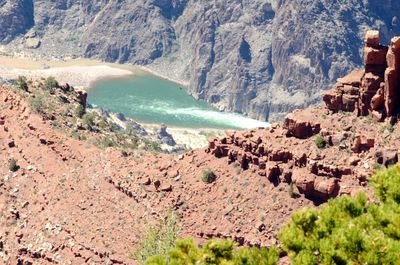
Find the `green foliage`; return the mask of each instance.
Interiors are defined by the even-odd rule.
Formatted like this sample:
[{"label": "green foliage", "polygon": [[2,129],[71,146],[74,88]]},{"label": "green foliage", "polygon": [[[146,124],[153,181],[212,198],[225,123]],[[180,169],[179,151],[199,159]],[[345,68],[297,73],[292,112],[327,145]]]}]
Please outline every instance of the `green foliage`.
[{"label": "green foliage", "polygon": [[276,248],[272,248],[268,249],[264,248],[238,248],[231,241],[225,240],[209,240],[204,247],[200,248],[196,246],[192,239],[177,240],[176,247],[172,249],[166,254],[153,256],[146,260],[145,264],[148,265],[215,265],[274,265],[278,263],[279,253]]},{"label": "green foliage", "polygon": [[376,194],[380,200],[384,203],[395,203],[400,206],[400,165],[398,164],[386,170],[382,170],[378,172],[375,176],[373,176],[371,180]]},{"label": "green foliage", "polygon": [[75,116],[79,118],[82,118],[84,116],[85,112],[85,108],[81,105],[79,104],[76,109],[75,112]]},{"label": "green foliage", "polygon": [[235,170],[237,175],[240,175],[242,173],[242,169],[240,165],[239,164],[235,164]]},{"label": "green foliage", "polygon": [[[180,229],[179,225],[179,221],[177,217],[174,212],[170,212],[160,223],[155,226],[149,227],[147,233],[145,237],[141,242],[138,247],[135,251],[130,257],[134,259],[140,263],[138,264],[143,264],[151,257],[157,255],[164,255],[168,253],[174,246],[178,237]],[[156,263],[146,263],[147,264],[158,264]]]},{"label": "green foliage", "polygon": [[14,172],[18,171],[19,167],[17,164],[17,162],[13,157],[11,160],[10,158],[9,165],[9,171]]},{"label": "green foliage", "polygon": [[105,148],[112,147],[117,147],[118,145],[118,144],[112,137],[104,136],[105,137],[100,137],[95,143],[97,146]]},{"label": "green foliage", "polygon": [[400,213],[400,166],[398,165],[385,171],[381,171],[372,178],[376,193],[382,203],[368,203],[365,195],[361,193],[355,199],[345,196],[330,201],[319,209],[305,209],[293,215],[291,222],[282,229],[279,238],[294,265],[325,264],[399,264],[400,258]]},{"label": "green foliage", "polygon": [[26,92],[28,91],[28,87],[27,78],[24,76],[18,76],[18,77],[15,83],[15,86],[19,89]]},{"label": "green foliage", "polygon": [[[162,150],[160,144],[158,142],[150,140],[144,138],[142,140],[144,144],[144,150],[151,152],[161,152]],[[134,140],[134,138],[131,139]]]},{"label": "green foliage", "polygon": [[38,95],[40,94],[34,96],[34,97],[29,100],[29,105],[32,110],[33,111],[40,114],[45,114],[46,112],[46,104],[44,96],[42,94]]},{"label": "green foliage", "polygon": [[44,84],[44,88],[49,91],[51,91],[55,88],[58,88],[59,86],[59,85],[55,78],[53,77],[49,77],[45,80]]},{"label": "green foliage", "polygon": [[212,170],[211,169],[207,169],[203,171],[202,181],[205,183],[211,183],[215,181],[216,180],[216,176]]},{"label": "green foliage", "polygon": [[315,139],[315,143],[318,148],[321,149],[325,148],[326,146],[326,142],[322,136],[318,135]]},{"label": "green foliage", "polygon": [[93,130],[95,125],[94,121],[96,116],[97,115],[93,112],[94,113],[87,113],[83,115],[82,120],[85,127],[89,130]]},{"label": "green foliage", "polygon": [[381,164],[377,163],[375,163],[372,165],[372,170],[373,168],[374,172],[377,172],[383,169],[384,168]]}]

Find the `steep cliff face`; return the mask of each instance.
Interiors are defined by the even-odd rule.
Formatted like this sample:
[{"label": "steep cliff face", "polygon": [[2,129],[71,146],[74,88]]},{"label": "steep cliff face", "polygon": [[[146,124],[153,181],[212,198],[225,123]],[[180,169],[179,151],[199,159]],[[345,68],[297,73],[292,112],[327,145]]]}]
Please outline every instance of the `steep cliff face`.
[{"label": "steep cliff face", "polygon": [[[0,41],[20,50],[28,37],[21,35],[26,33],[40,36],[41,46],[33,52],[47,56],[82,56],[115,62],[145,65],[160,73],[189,83],[189,92],[196,98],[206,100],[223,109],[242,112],[261,119],[273,119],[281,117],[284,112],[320,101],[320,91],[329,87],[337,78],[361,63],[362,37],[368,28],[379,29],[386,44],[392,35],[400,33],[399,21],[396,15],[400,13],[400,2],[388,0],[352,0],[348,1],[332,0],[261,0],[247,1],[239,0],[217,1],[173,0],[127,0],[75,1],[15,0],[2,0],[0,4],[0,20],[2,27],[13,21],[13,30],[1,31]],[[21,18],[14,21],[9,17]]]},{"label": "steep cliff face", "polygon": [[15,0],[11,1],[5,0],[0,0],[0,23],[1,27],[0,36],[0,42],[9,42],[17,35],[26,33],[26,31],[34,25],[34,14],[33,10],[34,8],[32,0]]}]

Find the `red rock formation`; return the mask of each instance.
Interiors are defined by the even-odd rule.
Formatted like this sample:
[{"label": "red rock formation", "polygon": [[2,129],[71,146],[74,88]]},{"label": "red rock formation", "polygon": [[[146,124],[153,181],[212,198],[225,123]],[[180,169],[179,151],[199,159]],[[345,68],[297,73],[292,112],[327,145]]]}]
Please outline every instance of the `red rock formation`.
[{"label": "red rock formation", "polygon": [[341,111],[354,112],[361,116],[371,115],[375,121],[382,121],[386,117],[391,117],[397,115],[396,104],[400,99],[397,95],[400,84],[400,37],[394,37],[389,48],[380,44],[379,31],[368,31],[365,38],[364,58],[365,70],[356,70],[352,72],[344,78],[340,78],[334,88],[326,92],[323,98],[326,104],[327,108],[335,112]]},{"label": "red rock formation", "polygon": [[316,122],[313,121],[312,117],[303,117],[299,115],[296,115],[295,112],[294,113],[288,114],[285,119],[284,122],[283,126],[287,131],[286,135],[289,136],[293,136],[300,139],[305,139],[310,137],[320,132],[320,124]]}]

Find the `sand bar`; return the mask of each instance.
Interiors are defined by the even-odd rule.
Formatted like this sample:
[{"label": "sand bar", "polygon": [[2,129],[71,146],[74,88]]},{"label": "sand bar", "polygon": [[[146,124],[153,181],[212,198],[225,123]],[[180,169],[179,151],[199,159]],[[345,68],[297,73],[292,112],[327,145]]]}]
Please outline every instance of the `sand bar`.
[{"label": "sand bar", "polygon": [[67,83],[73,86],[89,88],[96,82],[106,79],[129,77],[136,75],[141,75],[148,74],[155,75],[167,80],[178,83],[184,86],[188,84],[187,83],[169,78],[142,66],[125,65],[113,63],[106,63],[94,60],[84,59],[77,59],[50,61],[27,58],[7,56],[0,56],[0,77],[4,79],[15,79],[19,76],[25,76],[31,79],[39,79],[43,77],[45,78],[51,76],[55,77],[61,84]]}]

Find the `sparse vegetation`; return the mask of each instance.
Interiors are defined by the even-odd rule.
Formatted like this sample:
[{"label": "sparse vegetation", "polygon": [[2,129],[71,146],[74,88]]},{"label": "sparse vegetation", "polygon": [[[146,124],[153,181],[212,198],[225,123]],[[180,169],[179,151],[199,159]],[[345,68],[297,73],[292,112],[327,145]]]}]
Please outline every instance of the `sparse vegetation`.
[{"label": "sparse vegetation", "polygon": [[207,184],[214,182],[216,180],[216,176],[214,172],[210,169],[207,169],[203,171],[202,181],[205,183],[209,183]]},{"label": "sparse vegetation", "polygon": [[199,132],[199,135],[203,135],[204,136],[208,139],[213,137],[217,137],[221,135],[221,132],[217,131],[218,130],[214,131],[207,130],[203,130]]},{"label": "sparse vegetation", "polygon": [[28,85],[27,78],[24,76],[19,76],[15,82],[15,86],[20,90],[27,92],[28,90]]},{"label": "sparse vegetation", "polygon": [[86,111],[85,113],[85,108],[80,104],[79,104],[76,109],[75,112],[75,116],[79,118],[81,118],[85,115]]},{"label": "sparse vegetation", "polygon": [[372,124],[374,121],[371,116],[365,116],[365,119],[368,124]]},{"label": "sparse vegetation", "polygon": [[324,138],[320,135],[318,135],[315,139],[315,143],[318,148],[321,149],[325,148],[326,146],[326,142]]},{"label": "sparse vegetation", "polygon": [[33,111],[40,114],[45,114],[45,100],[43,95],[42,94],[38,94],[29,100],[29,105],[32,110]]},{"label": "sparse vegetation", "polygon": [[295,198],[293,183],[294,182],[290,182],[288,185],[288,193],[291,198]]},{"label": "sparse vegetation", "polygon": [[390,134],[394,132],[395,129],[393,125],[392,124],[388,124],[385,128],[385,132],[386,131]]},{"label": "sparse vegetation", "polygon": [[9,165],[9,171],[14,172],[15,172],[19,170],[19,166],[17,164],[17,160],[13,158],[11,160],[10,158]]},{"label": "sparse vegetation", "polygon": [[294,265],[329,264],[398,264],[400,257],[400,210],[400,164],[387,170],[380,171],[372,179],[376,194],[381,203],[369,203],[365,194],[360,193],[355,199],[345,196],[330,201],[319,209],[304,209],[292,216],[292,221],[280,232],[279,239],[284,244],[284,249],[289,255]]},{"label": "sparse vegetation", "polygon": [[147,139],[142,139],[142,140],[144,144],[144,150],[151,152],[161,152],[162,150],[158,142],[149,140]]},{"label": "sparse vegetation", "polygon": [[55,90],[54,89],[59,87],[59,85],[55,78],[50,76],[50,77],[47,78],[44,83],[44,89],[45,89],[49,91]]},{"label": "sparse vegetation", "polygon": [[110,136],[103,136],[96,140],[95,145],[99,146],[100,147],[106,148],[111,147],[117,147],[118,145],[118,143]]},{"label": "sparse vegetation", "polygon": [[139,262],[139,264],[157,264],[155,263],[147,263],[146,260],[156,255],[166,255],[174,246],[179,235],[180,230],[180,226],[178,218],[175,213],[171,211],[156,226],[152,226],[148,228],[147,232],[144,238],[136,249],[131,255],[131,259],[132,258]]},{"label": "sparse vegetation", "polygon": [[84,125],[87,129],[91,131],[92,130],[93,130],[95,125],[94,121],[95,117],[96,114],[94,113],[87,113],[83,115],[82,120]]},{"label": "sparse vegetation", "polygon": [[234,166],[235,168],[236,174],[239,175],[242,173],[242,169],[240,165],[237,163],[236,162]]},{"label": "sparse vegetation", "polygon": [[381,164],[375,163],[372,165],[372,167],[375,173],[383,169],[383,166]]}]

